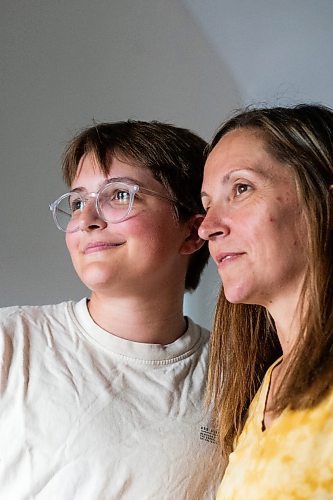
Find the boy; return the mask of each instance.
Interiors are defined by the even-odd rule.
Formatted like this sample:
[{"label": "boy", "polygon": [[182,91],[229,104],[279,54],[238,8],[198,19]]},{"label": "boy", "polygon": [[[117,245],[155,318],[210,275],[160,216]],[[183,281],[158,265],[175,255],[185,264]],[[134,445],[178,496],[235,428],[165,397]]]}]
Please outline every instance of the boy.
[{"label": "boy", "polygon": [[63,175],[70,189],[50,206],[56,226],[66,233],[66,243],[77,275],[91,291],[91,296],[76,303],[68,302],[50,306],[5,308],[0,312],[1,353],[0,488],[1,498],[73,499],[158,499],[213,498],[218,468],[216,449],[203,404],[207,362],[208,332],[183,316],[183,291],[196,289],[208,257],[208,249],[196,233],[203,214],[200,198],[205,142],[190,131],[158,122],[117,122],[88,128],[72,139],[64,154]]}]

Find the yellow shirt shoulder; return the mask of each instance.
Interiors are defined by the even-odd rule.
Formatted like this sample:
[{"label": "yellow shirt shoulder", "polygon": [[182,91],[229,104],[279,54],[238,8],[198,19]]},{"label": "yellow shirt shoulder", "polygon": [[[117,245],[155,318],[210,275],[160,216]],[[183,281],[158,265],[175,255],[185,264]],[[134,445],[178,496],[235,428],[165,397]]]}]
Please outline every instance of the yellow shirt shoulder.
[{"label": "yellow shirt shoulder", "polygon": [[235,450],[231,453],[228,466],[217,496],[217,500],[242,499],[253,500],[268,499],[272,500],[297,499],[333,499],[333,392],[314,408],[296,411],[286,410],[275,420],[269,428],[263,431],[262,426],[265,405],[272,369],[278,362],[277,360],[269,369],[261,386],[249,409],[249,415],[243,431],[238,440]]}]

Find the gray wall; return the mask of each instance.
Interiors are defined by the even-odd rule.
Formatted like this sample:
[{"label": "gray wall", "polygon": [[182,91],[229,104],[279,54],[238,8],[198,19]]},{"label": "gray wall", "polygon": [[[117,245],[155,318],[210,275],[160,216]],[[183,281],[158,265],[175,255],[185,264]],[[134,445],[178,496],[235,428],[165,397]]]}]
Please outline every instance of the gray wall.
[{"label": "gray wall", "polygon": [[[333,79],[331,49],[333,45],[333,2],[329,0],[250,0],[111,0],[107,1],[5,0],[2,4],[0,23],[1,64],[0,71],[1,99],[1,135],[0,154],[1,184],[0,305],[48,303],[80,297],[87,293],[72,270],[62,234],[54,228],[47,205],[65,189],[60,176],[60,157],[66,141],[79,129],[96,121],[112,121],[130,118],[147,120],[158,119],[191,128],[209,140],[218,125],[234,109],[251,102],[260,102],[284,104],[303,100],[321,102],[333,106],[331,90]],[[219,284],[214,266],[210,263],[198,292],[185,298],[185,310],[201,323],[209,326]]]}]

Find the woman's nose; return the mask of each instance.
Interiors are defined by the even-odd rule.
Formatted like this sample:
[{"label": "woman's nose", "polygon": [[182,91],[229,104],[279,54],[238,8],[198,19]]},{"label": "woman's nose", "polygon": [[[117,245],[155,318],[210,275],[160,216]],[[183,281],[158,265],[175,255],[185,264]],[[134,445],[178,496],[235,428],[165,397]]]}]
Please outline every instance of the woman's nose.
[{"label": "woman's nose", "polygon": [[79,230],[84,231],[92,231],[96,229],[103,229],[107,226],[107,222],[101,217],[97,210],[95,199],[89,199],[86,203],[79,217]]},{"label": "woman's nose", "polygon": [[228,231],[227,226],[223,223],[221,219],[215,211],[215,209],[210,208],[203,220],[199,228],[198,233],[200,237],[205,240],[211,240],[219,236],[225,235]]}]

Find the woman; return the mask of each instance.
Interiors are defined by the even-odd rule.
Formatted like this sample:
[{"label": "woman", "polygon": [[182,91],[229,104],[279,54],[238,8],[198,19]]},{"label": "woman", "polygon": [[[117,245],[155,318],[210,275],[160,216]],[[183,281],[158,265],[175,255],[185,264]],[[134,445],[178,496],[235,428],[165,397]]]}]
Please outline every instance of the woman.
[{"label": "woman", "polygon": [[202,198],[206,214],[199,231],[200,236],[209,241],[210,252],[216,263],[223,284],[218,303],[211,348],[211,364],[209,378],[209,394],[213,401],[223,451],[226,455],[233,449],[217,498],[270,498],[332,498],[333,490],[333,185],[333,111],[322,106],[301,105],[288,108],[254,109],[239,113],[220,128],[210,146],[204,174]]}]

